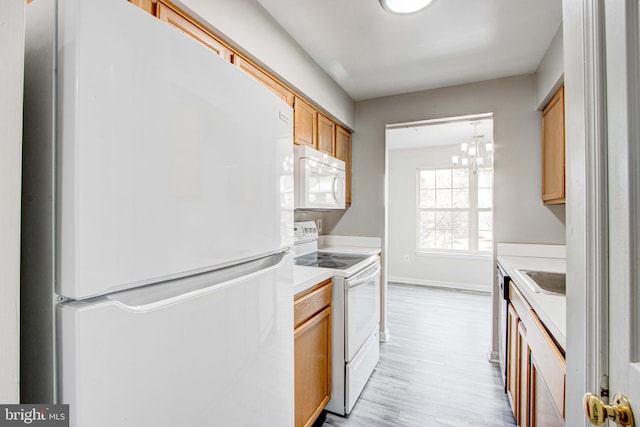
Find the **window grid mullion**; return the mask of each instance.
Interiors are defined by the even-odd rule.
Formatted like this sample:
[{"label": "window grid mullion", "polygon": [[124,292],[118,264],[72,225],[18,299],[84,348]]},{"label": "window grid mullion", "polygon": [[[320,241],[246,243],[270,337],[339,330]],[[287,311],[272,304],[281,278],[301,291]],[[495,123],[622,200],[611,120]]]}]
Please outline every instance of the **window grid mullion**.
[{"label": "window grid mullion", "polygon": [[[480,229],[479,218],[479,212],[492,212],[492,208],[479,208],[478,188],[479,182],[478,175],[467,173],[467,187],[462,187],[454,184],[455,167],[454,168],[418,169],[417,180],[418,187],[417,202],[417,212],[418,216],[416,241],[418,249],[433,249],[438,250],[437,235],[445,232],[449,234],[450,238],[446,248],[440,249],[453,249],[455,231],[454,214],[461,212],[467,214],[467,237],[468,245],[467,252],[479,252],[479,233]],[[433,234],[433,247],[421,247],[421,235],[422,229],[421,220],[423,212],[433,212],[433,224],[430,230]],[[453,207],[455,190],[466,190],[468,206],[465,208]],[[437,214],[443,212],[450,213],[450,220],[446,228],[438,227],[437,222],[438,218]],[[450,185],[443,187],[438,185],[438,173],[445,170],[449,173]],[[422,187],[421,171],[434,171],[431,176],[432,184]],[[444,203],[438,196],[442,196],[442,190],[448,190],[449,202],[450,207],[435,207]],[[422,192],[432,192],[432,203],[423,203]],[[434,207],[423,207],[425,204],[432,204]]]}]

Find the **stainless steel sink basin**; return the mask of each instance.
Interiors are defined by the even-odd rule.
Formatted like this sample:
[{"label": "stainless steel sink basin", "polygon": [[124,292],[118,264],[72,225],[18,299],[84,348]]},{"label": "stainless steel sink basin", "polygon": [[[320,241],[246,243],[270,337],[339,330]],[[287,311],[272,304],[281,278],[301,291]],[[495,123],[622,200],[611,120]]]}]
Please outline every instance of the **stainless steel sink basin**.
[{"label": "stainless steel sink basin", "polygon": [[521,272],[527,275],[531,280],[535,286],[534,291],[540,293],[562,295],[566,295],[566,273],[561,273],[538,271],[533,271],[521,270]]}]

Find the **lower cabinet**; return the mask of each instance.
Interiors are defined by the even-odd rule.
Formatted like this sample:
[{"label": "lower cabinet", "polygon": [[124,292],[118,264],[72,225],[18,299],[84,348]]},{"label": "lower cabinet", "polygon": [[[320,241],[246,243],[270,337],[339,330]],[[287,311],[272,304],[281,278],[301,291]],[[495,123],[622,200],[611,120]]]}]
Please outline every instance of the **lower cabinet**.
[{"label": "lower cabinet", "polygon": [[553,396],[545,379],[538,367],[538,363],[532,358],[531,367],[531,426],[558,427],[564,427],[565,423],[564,418],[562,413],[554,401]]},{"label": "lower cabinet", "polygon": [[295,365],[294,369],[295,385],[295,427],[312,426],[330,399],[331,395],[331,298],[332,288],[331,281],[328,280],[317,285],[295,298],[294,307],[294,343]]},{"label": "lower cabinet", "polygon": [[517,331],[520,320],[511,302],[508,306],[508,334],[507,341],[508,345],[507,356],[507,393],[515,418],[518,419],[518,407],[517,403],[518,391],[518,369],[519,363],[517,347],[518,339]]},{"label": "lower cabinet", "polygon": [[514,416],[519,427],[564,427],[565,395],[565,380],[566,372],[564,355],[519,291],[511,283],[510,288],[510,303],[508,309],[508,324],[507,341],[508,345],[507,364],[507,392]]},{"label": "lower cabinet", "polygon": [[530,357],[530,348],[527,341],[527,332],[523,322],[521,320],[518,324],[518,341],[517,345],[518,361],[518,395],[517,399],[518,415],[518,426],[522,427],[529,426],[528,422],[530,409],[528,403],[530,379],[530,371],[529,367]]},{"label": "lower cabinet", "polygon": [[508,314],[509,324],[508,329],[509,333],[508,338],[508,353],[507,364],[508,368],[507,377],[507,390],[508,396],[517,425],[521,427],[527,426],[528,415],[529,411],[528,402],[529,371],[530,349],[527,343],[526,329],[523,321],[518,314],[513,304],[509,304],[508,309]]}]

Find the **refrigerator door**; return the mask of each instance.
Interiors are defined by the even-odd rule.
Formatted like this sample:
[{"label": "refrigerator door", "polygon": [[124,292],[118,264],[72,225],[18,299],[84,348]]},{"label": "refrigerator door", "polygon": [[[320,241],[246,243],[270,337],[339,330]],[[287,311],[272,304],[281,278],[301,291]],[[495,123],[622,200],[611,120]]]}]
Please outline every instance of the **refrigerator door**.
[{"label": "refrigerator door", "polygon": [[293,383],[293,318],[292,255],[280,255],[251,263],[189,278],[86,300],[60,304],[58,308],[60,402],[70,404],[71,426],[111,427],[116,426],[154,427],[193,426],[292,426],[294,414]]},{"label": "refrigerator door", "polygon": [[279,251],[291,245],[293,214],[292,198],[293,124],[291,108],[274,94],[205,47],[125,1],[67,0],[58,2],[58,43],[56,169],[56,276],[57,293],[76,300],[210,270]]}]

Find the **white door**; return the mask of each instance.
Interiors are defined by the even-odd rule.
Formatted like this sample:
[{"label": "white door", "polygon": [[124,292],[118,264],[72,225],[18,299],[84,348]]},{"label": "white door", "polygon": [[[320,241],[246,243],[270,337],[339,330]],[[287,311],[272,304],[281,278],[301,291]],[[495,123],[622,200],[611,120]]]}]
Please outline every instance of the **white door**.
[{"label": "white door", "polygon": [[605,2],[607,96],[607,115],[609,166],[609,393],[611,400],[617,392],[629,397],[636,417],[640,417],[640,316],[640,257],[640,159],[639,134],[640,79],[639,66],[640,52],[639,23],[639,0]]},{"label": "white door", "polygon": [[640,149],[638,141],[639,55],[638,0],[618,1],[594,0],[563,0],[564,63],[567,177],[567,347],[566,426],[591,426],[585,415],[582,398],[585,391],[605,396],[604,389],[611,398],[617,393],[626,394],[639,416],[640,408],[640,328],[637,312],[640,308],[639,279],[640,232],[638,218],[640,210]]}]

